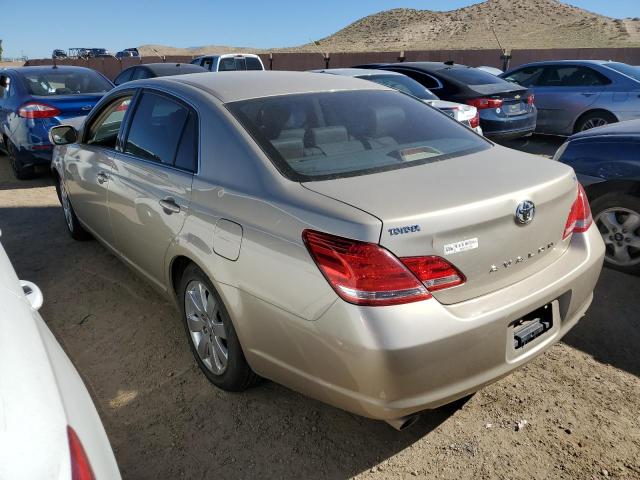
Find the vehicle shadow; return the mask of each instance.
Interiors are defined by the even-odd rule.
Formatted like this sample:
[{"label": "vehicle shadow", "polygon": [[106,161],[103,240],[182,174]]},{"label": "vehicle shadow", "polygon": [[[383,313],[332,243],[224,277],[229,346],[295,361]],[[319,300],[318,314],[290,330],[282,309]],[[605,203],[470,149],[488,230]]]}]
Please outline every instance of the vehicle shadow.
[{"label": "vehicle shadow", "polygon": [[599,362],[612,365],[640,377],[640,356],[637,351],[640,340],[640,278],[604,267],[594,294],[594,300],[585,317],[564,337],[563,341],[569,345],[591,355]]},{"label": "vehicle shadow", "polygon": [[[347,478],[368,470],[406,449],[441,425],[463,406],[461,401],[426,413],[410,429],[398,432],[385,423],[356,416],[311,399],[268,381],[243,393],[228,393],[213,387],[199,371],[192,357],[175,307],[134,274],[96,241],[75,242],[68,236],[60,206],[0,208],[1,240],[20,277],[33,281],[42,289],[45,299],[41,314],[80,372],[98,407],[124,478],[290,478]],[[55,193],[50,191],[45,193],[49,202]]]},{"label": "vehicle shadow", "polygon": [[0,152],[0,191],[5,190],[30,189],[53,185],[53,176],[48,172],[40,173],[34,176],[34,178],[27,180],[17,180],[14,176],[7,156],[2,152]]},{"label": "vehicle shadow", "polygon": [[505,147],[510,148],[532,154],[540,155],[552,158],[557,150],[566,139],[564,137],[534,134],[530,136],[509,140],[501,140],[496,142]]}]

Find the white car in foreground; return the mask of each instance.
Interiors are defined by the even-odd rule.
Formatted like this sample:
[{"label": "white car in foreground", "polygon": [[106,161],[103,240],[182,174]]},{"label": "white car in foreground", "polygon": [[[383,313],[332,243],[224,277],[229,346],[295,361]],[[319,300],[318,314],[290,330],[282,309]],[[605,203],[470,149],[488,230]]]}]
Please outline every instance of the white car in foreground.
[{"label": "white car in foreground", "polygon": [[3,247],[0,243],[0,479],[5,480],[115,480],[120,479],[119,470],[106,434],[93,402],[78,373],[37,311],[43,303],[42,293],[32,282],[19,281]]},{"label": "white car in foreground", "polygon": [[469,105],[442,100],[428,89],[413,79],[403,74],[386,70],[380,70],[353,68],[336,68],[334,69],[313,70],[313,73],[321,73],[347,76],[372,81],[377,83],[413,96],[418,98],[429,105],[440,110],[473,130],[480,135],[484,134],[480,125],[480,119],[478,111],[476,107]]}]

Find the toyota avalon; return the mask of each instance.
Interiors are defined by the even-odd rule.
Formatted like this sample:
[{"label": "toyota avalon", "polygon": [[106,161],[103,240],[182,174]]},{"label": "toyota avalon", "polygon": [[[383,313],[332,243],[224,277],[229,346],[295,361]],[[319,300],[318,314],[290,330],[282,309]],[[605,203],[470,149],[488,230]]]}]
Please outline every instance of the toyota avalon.
[{"label": "toyota avalon", "polygon": [[196,74],[128,82],[102,98],[79,132],[70,126],[53,127],[49,134],[56,146],[53,165],[65,220],[73,238],[95,237],[124,262],[177,303],[194,360],[212,383],[225,390],[243,390],[263,376],[336,406],[402,428],[413,422],[419,412],[465,397],[536,357],[565,335],[587,311],[603,262],[604,246],[583,191],[570,166],[499,147],[413,97],[375,83],[347,77],[296,72],[230,72],[224,75]]}]

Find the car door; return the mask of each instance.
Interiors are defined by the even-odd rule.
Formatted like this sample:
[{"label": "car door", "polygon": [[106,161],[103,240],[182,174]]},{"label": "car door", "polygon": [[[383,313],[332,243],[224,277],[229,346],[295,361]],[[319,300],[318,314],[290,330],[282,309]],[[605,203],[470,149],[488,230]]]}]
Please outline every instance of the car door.
[{"label": "car door", "polygon": [[546,66],[542,74],[532,87],[535,98],[535,104],[538,109],[538,117],[537,130],[543,133],[562,134],[571,134],[576,119],[593,104],[611,81],[602,74],[587,66],[567,64]]},{"label": "car door", "polygon": [[3,134],[13,139],[12,129],[15,129],[15,119],[19,101],[17,93],[18,86],[14,78],[8,73],[3,73],[0,77],[0,144],[5,148],[7,147],[3,143]]},{"label": "car door", "polygon": [[98,237],[111,248],[115,248],[114,239],[107,202],[118,138],[133,95],[133,91],[125,91],[88,118],[80,142],[67,146],[64,158],[64,183],[76,214],[80,220],[94,236]]},{"label": "car door", "polygon": [[117,249],[128,263],[160,287],[164,288],[164,263],[165,253],[182,228],[189,210],[193,177],[197,164],[198,119],[194,109],[182,101],[165,93],[144,89],[136,100],[125,136],[122,142],[122,151],[115,156],[113,172],[109,193],[109,208]]}]

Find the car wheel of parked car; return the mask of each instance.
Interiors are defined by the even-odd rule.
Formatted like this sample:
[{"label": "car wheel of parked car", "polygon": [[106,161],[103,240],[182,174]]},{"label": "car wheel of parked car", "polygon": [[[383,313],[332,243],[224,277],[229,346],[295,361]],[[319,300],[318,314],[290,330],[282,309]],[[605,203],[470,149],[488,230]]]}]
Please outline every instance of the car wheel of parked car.
[{"label": "car wheel of parked car", "polygon": [[69,232],[72,238],[80,241],[90,239],[91,235],[83,228],[78,219],[72,206],[65,185],[59,177],[56,186],[56,190],[60,203],[61,203],[65,219]]},{"label": "car wheel of parked car", "polygon": [[222,389],[230,391],[241,391],[247,389],[258,381],[259,377],[252,371],[245,358],[230,317],[220,297],[204,272],[194,264],[190,264],[185,270],[180,283],[179,296],[184,325],[192,352],[198,364],[205,375],[213,384]]},{"label": "car wheel of parked car", "polygon": [[640,198],[629,194],[611,193],[595,199],[591,206],[595,222],[601,233],[606,246],[605,262],[611,267],[624,272],[634,274],[640,274]]},{"label": "car wheel of parked car", "polygon": [[579,119],[576,124],[575,131],[579,132],[583,131],[617,122],[617,119],[611,114],[607,112],[603,111],[597,111],[588,113]]},{"label": "car wheel of parked car", "polygon": [[17,156],[16,148],[8,138],[5,138],[6,151],[9,159],[9,161],[15,177],[19,180],[25,180],[31,178],[33,172],[31,168],[24,168],[20,163]]}]

